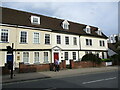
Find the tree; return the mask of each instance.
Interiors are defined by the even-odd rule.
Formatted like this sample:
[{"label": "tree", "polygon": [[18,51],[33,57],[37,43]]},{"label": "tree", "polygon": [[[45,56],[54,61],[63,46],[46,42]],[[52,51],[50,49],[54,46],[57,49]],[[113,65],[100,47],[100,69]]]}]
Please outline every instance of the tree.
[{"label": "tree", "polygon": [[115,46],[117,54],[116,54],[112,56],[111,57],[112,61],[117,64],[119,65],[120,63],[120,41],[119,41],[115,43]]},{"label": "tree", "polygon": [[91,53],[89,54],[87,54],[83,56],[82,61],[91,61],[93,63],[93,67],[97,65],[95,64],[101,64],[102,60],[101,62],[101,58],[100,58],[95,55]]}]

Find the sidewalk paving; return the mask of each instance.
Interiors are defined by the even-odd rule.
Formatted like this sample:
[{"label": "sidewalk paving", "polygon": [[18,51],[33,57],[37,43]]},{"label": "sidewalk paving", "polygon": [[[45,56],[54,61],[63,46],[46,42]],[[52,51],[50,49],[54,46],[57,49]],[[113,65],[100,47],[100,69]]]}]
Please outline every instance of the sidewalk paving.
[{"label": "sidewalk paving", "polygon": [[101,68],[96,67],[92,68],[94,67],[88,68],[82,68],[74,69],[60,70],[59,72],[49,71],[38,72],[30,73],[25,73],[15,74],[15,76],[13,76],[13,79],[10,79],[10,75],[6,75],[2,76],[2,83],[9,83],[14,82],[25,81],[30,80],[41,79],[50,78],[63,77],[67,76],[67,77],[75,75],[79,74],[78,75],[82,74],[80,75],[84,74],[93,73],[101,72],[105,72],[113,70],[114,71],[118,71],[118,66],[109,66],[107,67],[99,67]]}]

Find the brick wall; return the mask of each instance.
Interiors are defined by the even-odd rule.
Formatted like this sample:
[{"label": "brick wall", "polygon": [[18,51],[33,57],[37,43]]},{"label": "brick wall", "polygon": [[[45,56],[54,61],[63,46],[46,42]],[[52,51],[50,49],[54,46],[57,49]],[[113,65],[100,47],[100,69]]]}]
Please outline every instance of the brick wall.
[{"label": "brick wall", "polygon": [[87,61],[75,61],[75,62],[72,60],[70,60],[70,66],[71,70],[73,68],[80,68],[93,67],[93,66],[97,67],[106,66],[105,62],[103,62],[100,64],[96,64],[89,61],[85,62]]},{"label": "brick wall", "polygon": [[[19,63],[19,72],[22,73],[32,72],[45,71],[53,71],[54,69],[54,63],[46,64],[39,64],[27,65],[23,63]],[[62,61],[60,64],[60,69],[66,69],[66,62],[67,61],[63,60]]]}]

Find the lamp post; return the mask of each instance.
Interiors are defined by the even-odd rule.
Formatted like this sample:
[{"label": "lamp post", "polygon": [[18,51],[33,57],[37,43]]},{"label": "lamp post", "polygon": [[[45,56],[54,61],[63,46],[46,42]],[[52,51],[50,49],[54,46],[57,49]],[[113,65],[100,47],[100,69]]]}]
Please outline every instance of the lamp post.
[{"label": "lamp post", "polygon": [[8,69],[11,70],[10,78],[13,79],[13,51],[14,43],[12,43],[12,48],[11,46],[7,46],[7,59]]}]

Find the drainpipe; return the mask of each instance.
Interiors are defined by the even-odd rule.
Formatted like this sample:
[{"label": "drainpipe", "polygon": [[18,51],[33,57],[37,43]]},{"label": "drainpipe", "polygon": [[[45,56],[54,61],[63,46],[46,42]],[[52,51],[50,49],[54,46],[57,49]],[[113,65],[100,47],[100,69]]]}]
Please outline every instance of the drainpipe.
[{"label": "drainpipe", "polygon": [[81,45],[80,34],[79,36],[79,46],[80,48],[78,52],[78,59],[80,59],[79,51],[81,50]]}]

